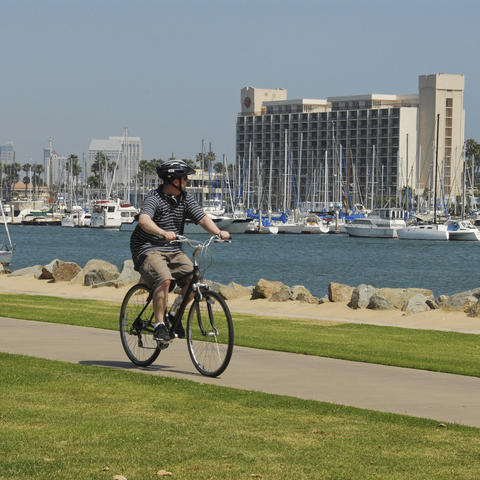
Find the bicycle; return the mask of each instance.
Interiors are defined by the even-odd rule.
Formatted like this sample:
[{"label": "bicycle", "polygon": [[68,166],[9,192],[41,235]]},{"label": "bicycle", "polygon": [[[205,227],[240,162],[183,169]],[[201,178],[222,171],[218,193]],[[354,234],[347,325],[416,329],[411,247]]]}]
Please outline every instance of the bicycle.
[{"label": "bicycle", "polygon": [[196,369],[204,376],[216,377],[226,370],[232,356],[234,341],[234,329],[231,314],[223,297],[211,289],[209,285],[202,281],[197,258],[200,252],[205,253],[213,242],[225,242],[215,235],[203,242],[178,235],[174,242],[185,243],[193,249],[193,272],[184,297],[179,294],[171,307],[166,311],[165,320],[170,332],[170,342],[156,341],[153,336],[155,322],[152,301],[152,292],[147,285],[140,283],[130,288],[123,299],[120,315],[120,334],[123,347],[127,356],[135,365],[144,367],[153,363],[162,351],[167,348],[176,337],[174,333],[179,327],[193,292],[193,302],[188,312],[186,328],[186,339],[190,357]]}]

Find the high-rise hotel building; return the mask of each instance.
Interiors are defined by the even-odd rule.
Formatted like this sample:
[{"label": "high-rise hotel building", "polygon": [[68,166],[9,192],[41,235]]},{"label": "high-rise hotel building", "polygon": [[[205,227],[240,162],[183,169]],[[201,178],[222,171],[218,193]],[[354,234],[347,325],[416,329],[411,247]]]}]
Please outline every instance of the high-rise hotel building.
[{"label": "high-rise hotel building", "polygon": [[325,100],[311,99],[288,100],[286,89],[260,89],[248,86],[241,90],[241,112],[237,115],[236,134],[236,163],[244,198],[261,190],[265,209],[267,194],[273,209],[291,208],[300,203],[307,202],[328,207],[335,203],[362,203],[367,206],[384,202],[389,198],[399,197],[407,186],[420,193],[426,188],[433,189],[435,156],[438,156],[437,185],[445,195],[457,195],[461,192],[462,158],[464,138],[463,75],[434,74],[419,76],[419,94],[397,95],[373,94],[338,97],[330,97]]}]

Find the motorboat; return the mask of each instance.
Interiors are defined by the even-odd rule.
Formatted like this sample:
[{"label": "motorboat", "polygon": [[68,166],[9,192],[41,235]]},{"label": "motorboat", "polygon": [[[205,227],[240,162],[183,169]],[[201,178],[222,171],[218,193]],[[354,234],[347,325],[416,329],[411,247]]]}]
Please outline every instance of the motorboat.
[{"label": "motorboat", "polygon": [[29,213],[24,216],[21,221],[21,225],[40,226],[46,226],[44,225],[52,226],[56,226],[61,225],[62,214],[56,213],[50,211],[42,210],[30,210]]},{"label": "motorboat", "polygon": [[91,214],[80,207],[73,207],[71,212],[66,214],[61,220],[61,227],[77,227],[79,228],[84,227],[90,227],[91,218]]},{"label": "motorboat", "polygon": [[404,213],[402,209],[396,208],[380,208],[372,211],[372,212],[368,217],[362,218],[355,218],[351,223],[345,224],[345,229],[348,234],[353,237],[395,238],[397,238],[397,230],[407,227],[404,218]]},{"label": "motorboat", "polygon": [[123,203],[118,199],[116,200],[97,200],[93,205],[93,211],[90,222],[90,227],[95,228],[106,228],[119,229],[123,223],[132,223],[135,221],[135,217],[138,213],[138,210],[132,205],[128,203]]},{"label": "motorboat", "polygon": [[475,241],[480,241],[480,231],[472,224],[470,220],[449,219],[445,224],[447,226],[450,240]]},{"label": "motorboat", "polygon": [[399,239],[404,240],[429,240],[444,241],[449,239],[449,232],[448,227],[444,224],[422,224],[418,225],[411,225],[397,230],[397,234]]}]

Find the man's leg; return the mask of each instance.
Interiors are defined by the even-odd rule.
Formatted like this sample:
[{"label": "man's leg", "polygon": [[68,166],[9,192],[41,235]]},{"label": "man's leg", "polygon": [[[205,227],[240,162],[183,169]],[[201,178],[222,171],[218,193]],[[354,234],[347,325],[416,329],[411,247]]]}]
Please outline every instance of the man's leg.
[{"label": "man's leg", "polygon": [[167,341],[170,340],[168,328],[163,321],[168,300],[168,293],[172,277],[164,254],[160,252],[153,252],[148,255],[139,269],[142,276],[153,291],[152,296],[152,301],[155,318],[155,325],[154,338]]},{"label": "man's leg", "polygon": [[164,316],[168,301],[168,295],[170,284],[170,280],[166,280],[157,286],[153,292],[152,301],[153,299],[153,305],[155,316],[155,320],[156,324],[164,322]]}]

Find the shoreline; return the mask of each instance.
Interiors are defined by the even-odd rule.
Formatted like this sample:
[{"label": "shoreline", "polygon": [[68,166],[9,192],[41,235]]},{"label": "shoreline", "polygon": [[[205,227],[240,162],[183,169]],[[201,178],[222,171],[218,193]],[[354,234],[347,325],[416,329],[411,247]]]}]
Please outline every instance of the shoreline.
[{"label": "shoreline", "polygon": [[[419,329],[433,330],[480,334],[480,317],[469,317],[463,312],[449,312],[440,309],[408,315],[398,310],[379,311],[363,309],[352,309],[341,303],[331,302],[320,304],[310,304],[296,301],[274,302],[263,299],[251,300],[247,297],[228,300],[229,307],[232,312],[271,317],[280,317],[332,322],[337,323],[351,323]],[[77,285],[66,282],[52,282],[48,280],[39,280],[31,276],[24,276],[14,277],[7,275],[0,275],[0,293],[54,296],[64,298],[86,299],[116,302],[121,303],[125,294],[131,286],[118,288],[112,287],[99,287],[95,288]]]}]

